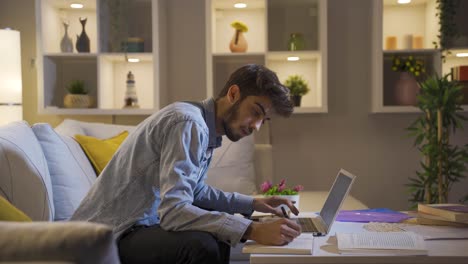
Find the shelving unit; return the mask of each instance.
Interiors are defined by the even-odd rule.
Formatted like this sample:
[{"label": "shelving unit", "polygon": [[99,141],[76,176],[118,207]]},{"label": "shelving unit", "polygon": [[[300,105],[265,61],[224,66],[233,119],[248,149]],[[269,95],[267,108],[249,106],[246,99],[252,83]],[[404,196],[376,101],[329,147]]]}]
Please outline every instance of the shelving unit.
[{"label": "shelving unit", "polygon": [[[417,60],[423,61],[428,75],[436,74],[440,75],[450,73],[452,67],[462,65],[468,65],[468,57],[458,58],[455,54],[468,49],[468,45],[465,49],[452,50],[453,56],[447,57],[445,62],[442,61],[440,51],[434,48],[433,42],[437,42],[438,28],[438,18],[436,14],[436,0],[414,0],[407,4],[398,4],[396,0],[378,0],[373,2],[373,50],[372,55],[373,59],[372,74],[373,78],[372,113],[412,113],[421,111],[416,107],[409,105],[401,105],[397,88],[397,83],[401,74],[392,70],[392,56],[412,56]],[[468,5],[459,7],[465,10],[459,14],[468,12]],[[419,38],[421,45],[415,47],[416,38]],[[463,108],[468,111],[468,100]],[[389,38],[393,38],[392,42]]]},{"label": "shelving unit", "polygon": [[[159,91],[161,85],[159,63],[161,55],[159,49],[159,37],[158,8],[159,0],[137,0],[133,1],[113,0],[84,0],[78,1],[84,5],[82,9],[74,9],[69,6],[73,1],[53,0],[36,0],[37,24],[37,41],[38,91],[39,95],[38,112],[42,114],[129,115],[142,115],[151,114],[158,109],[160,104]],[[83,80],[93,99],[93,105],[89,108],[82,109],[64,108],[63,99],[66,93],[66,88],[72,80]],[[139,108],[123,108],[126,85],[126,78],[129,71],[133,73],[135,77]],[[79,17],[87,17],[85,30],[90,40],[90,52],[77,52],[76,46],[77,36],[81,34],[82,27],[79,21]],[[68,35],[73,41],[73,53],[61,52],[60,42],[65,33],[62,21],[69,22]],[[143,45],[143,49],[126,50],[125,45],[128,38],[138,39]],[[130,62],[129,59],[138,59],[138,62]]]},{"label": "shelving unit", "polygon": [[[247,8],[237,9],[233,7],[233,1],[223,0],[206,0],[207,62],[207,96],[215,96],[221,91],[229,76],[233,71],[243,65],[250,63],[262,64],[276,72],[280,80],[284,82],[289,75],[296,74],[301,75],[308,83],[311,91],[303,97],[301,107],[296,107],[295,113],[320,113],[327,112],[327,48],[327,16],[326,1],[322,0],[259,0],[247,1]],[[248,43],[248,50],[244,53],[232,53],[229,49],[229,43],[234,33],[234,29],[229,25],[236,20],[242,21],[248,26],[249,30],[245,35]],[[288,51],[289,34],[299,32],[303,35],[305,45],[303,50],[297,51]],[[299,61],[288,61],[287,58],[294,56],[299,57]]]}]

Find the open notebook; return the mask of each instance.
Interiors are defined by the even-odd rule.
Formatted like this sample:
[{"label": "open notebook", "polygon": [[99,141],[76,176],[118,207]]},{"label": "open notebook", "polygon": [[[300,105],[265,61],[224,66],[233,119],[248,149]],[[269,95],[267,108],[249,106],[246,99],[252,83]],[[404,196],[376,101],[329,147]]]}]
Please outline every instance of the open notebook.
[{"label": "open notebook", "polygon": [[243,253],[274,253],[297,254],[312,254],[313,236],[322,236],[327,235],[331,228],[342,205],[350,190],[355,178],[356,177],[352,174],[342,169],[338,173],[332,186],[328,194],[327,198],[323,207],[319,214],[315,217],[307,217],[295,218],[301,226],[303,233],[292,242],[285,246],[269,246],[258,244],[253,241],[248,241],[243,249]]}]

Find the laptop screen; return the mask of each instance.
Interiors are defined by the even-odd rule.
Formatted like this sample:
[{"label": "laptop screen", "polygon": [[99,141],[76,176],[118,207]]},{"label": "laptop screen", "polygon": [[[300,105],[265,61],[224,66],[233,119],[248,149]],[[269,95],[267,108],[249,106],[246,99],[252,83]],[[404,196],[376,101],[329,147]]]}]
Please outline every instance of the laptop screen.
[{"label": "laptop screen", "polygon": [[320,215],[326,224],[329,229],[334,220],[337,213],[343,201],[347,194],[349,188],[353,181],[353,177],[349,177],[340,171],[331,189],[323,207],[320,213]]}]

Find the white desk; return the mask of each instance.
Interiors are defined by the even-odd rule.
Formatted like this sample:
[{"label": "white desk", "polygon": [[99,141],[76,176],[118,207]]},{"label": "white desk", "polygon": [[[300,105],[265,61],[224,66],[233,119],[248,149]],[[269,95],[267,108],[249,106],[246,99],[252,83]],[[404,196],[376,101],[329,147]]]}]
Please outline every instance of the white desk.
[{"label": "white desk", "polygon": [[250,257],[250,264],[271,263],[293,264],[300,263],[320,263],[335,264],[344,263],[348,264],[369,263],[415,263],[428,264],[432,263],[443,264],[461,263],[468,264],[468,240],[426,240],[426,244],[429,252],[427,256],[371,256],[367,255],[357,256],[343,256],[338,253],[335,235],[336,232],[355,232],[364,231],[362,227],[363,223],[355,223],[335,222],[329,236],[323,237],[316,237],[314,241],[313,255],[291,255],[269,254],[252,254]]}]

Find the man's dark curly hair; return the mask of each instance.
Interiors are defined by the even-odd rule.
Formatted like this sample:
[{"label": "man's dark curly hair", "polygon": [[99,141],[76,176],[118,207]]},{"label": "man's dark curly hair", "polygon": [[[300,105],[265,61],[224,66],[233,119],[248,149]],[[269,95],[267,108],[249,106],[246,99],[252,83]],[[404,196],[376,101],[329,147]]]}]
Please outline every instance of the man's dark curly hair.
[{"label": "man's dark curly hair", "polygon": [[248,64],[238,69],[233,73],[216,99],[217,100],[225,96],[232,85],[236,85],[240,88],[241,101],[248,96],[266,96],[271,100],[274,111],[279,115],[286,117],[288,117],[292,114],[294,107],[290,99],[289,89],[281,84],[275,72],[272,71],[264,66],[255,64]]}]

